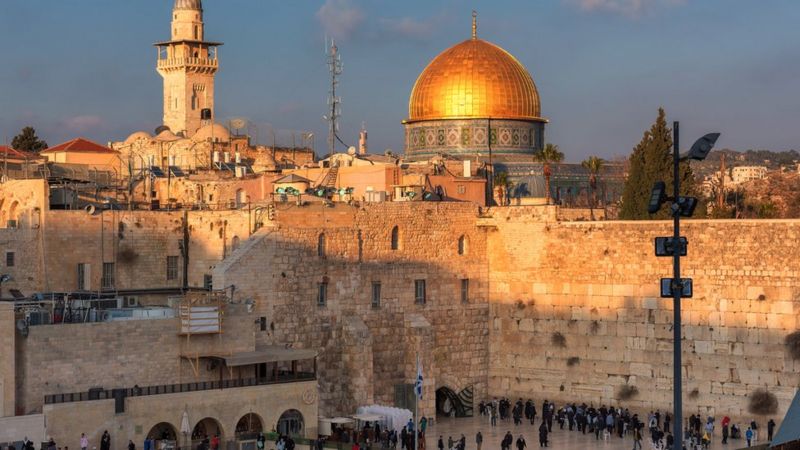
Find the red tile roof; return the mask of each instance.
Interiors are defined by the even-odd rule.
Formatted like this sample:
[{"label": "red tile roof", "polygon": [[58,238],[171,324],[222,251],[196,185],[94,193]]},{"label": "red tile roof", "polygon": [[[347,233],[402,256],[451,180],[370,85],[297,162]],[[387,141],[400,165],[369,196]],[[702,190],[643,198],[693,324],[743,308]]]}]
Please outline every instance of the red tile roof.
[{"label": "red tile roof", "polygon": [[17,150],[10,147],[0,145],[0,158],[21,159],[27,160],[32,159],[37,159],[38,157],[36,154],[28,152],[22,151]]},{"label": "red tile roof", "polygon": [[39,152],[43,154],[58,152],[69,152],[92,153],[105,153],[118,154],[119,152],[88,140],[80,137]]}]

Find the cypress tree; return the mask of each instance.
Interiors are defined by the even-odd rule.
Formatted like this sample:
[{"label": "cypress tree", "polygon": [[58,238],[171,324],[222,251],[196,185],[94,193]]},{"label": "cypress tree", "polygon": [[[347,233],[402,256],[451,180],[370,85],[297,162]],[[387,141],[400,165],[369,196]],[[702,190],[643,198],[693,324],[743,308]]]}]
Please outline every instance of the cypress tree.
[{"label": "cypress tree", "polygon": [[[673,187],[672,130],[667,127],[664,109],[659,107],[658,116],[654,124],[645,132],[641,141],[634,149],[629,159],[629,173],[624,186],[620,218],[628,220],[647,219],[665,219],[671,217],[671,213],[665,204],[658,213],[652,215],[648,214],[647,209],[654,183],[658,181],[665,181],[667,188],[666,195],[671,196]],[[687,160],[680,163],[680,194],[695,196],[697,189],[692,171]],[[703,215],[704,205],[700,204],[697,208],[695,215]]]}]

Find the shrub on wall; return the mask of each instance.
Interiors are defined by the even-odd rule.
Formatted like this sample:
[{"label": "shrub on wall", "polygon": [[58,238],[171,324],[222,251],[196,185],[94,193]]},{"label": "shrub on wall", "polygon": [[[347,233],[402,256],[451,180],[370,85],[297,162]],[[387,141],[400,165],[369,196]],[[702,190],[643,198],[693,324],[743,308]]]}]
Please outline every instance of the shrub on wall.
[{"label": "shrub on wall", "polygon": [[786,336],[785,340],[785,344],[787,347],[790,355],[793,359],[800,360],[800,331],[796,331]]},{"label": "shrub on wall", "polygon": [[572,367],[580,363],[580,358],[576,356],[574,356],[567,359],[567,365],[568,367]]},{"label": "shrub on wall", "polygon": [[118,261],[122,263],[132,263],[137,259],[139,255],[133,249],[128,247],[125,247],[119,250],[118,257]]},{"label": "shrub on wall", "polygon": [[763,388],[761,389],[757,389],[750,394],[748,405],[748,412],[757,415],[772,415],[778,412],[778,402],[776,396],[772,393]]},{"label": "shrub on wall", "polygon": [[551,337],[551,341],[552,345],[553,345],[560,348],[565,348],[566,346],[566,339],[564,335],[559,332],[554,332]]},{"label": "shrub on wall", "polygon": [[635,397],[639,394],[638,388],[633,385],[621,385],[617,392],[617,398],[622,401],[631,399]]}]

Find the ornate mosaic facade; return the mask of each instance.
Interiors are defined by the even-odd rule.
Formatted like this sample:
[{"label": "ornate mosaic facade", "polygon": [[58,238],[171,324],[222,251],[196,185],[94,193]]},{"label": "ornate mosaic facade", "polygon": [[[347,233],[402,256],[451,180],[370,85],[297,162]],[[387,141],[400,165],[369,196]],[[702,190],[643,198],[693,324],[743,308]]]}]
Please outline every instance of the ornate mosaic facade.
[{"label": "ornate mosaic facade", "polygon": [[488,158],[490,152],[495,156],[531,155],[543,147],[544,141],[544,123],[532,121],[476,119],[448,119],[405,123],[405,156],[410,160],[426,159],[440,154],[474,156],[480,154],[482,158]]}]

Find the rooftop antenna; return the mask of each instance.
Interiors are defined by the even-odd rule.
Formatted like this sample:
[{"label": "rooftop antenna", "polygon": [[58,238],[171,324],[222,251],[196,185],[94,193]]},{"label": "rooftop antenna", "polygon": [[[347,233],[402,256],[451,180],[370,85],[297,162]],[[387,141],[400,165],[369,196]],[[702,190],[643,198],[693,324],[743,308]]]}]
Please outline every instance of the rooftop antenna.
[{"label": "rooftop antenna", "polygon": [[341,141],[337,134],[339,130],[337,120],[340,116],[340,110],[341,98],[336,95],[336,88],[338,84],[338,78],[342,73],[342,65],[341,58],[338,52],[338,48],[335,43],[335,40],[331,39],[329,48],[326,39],[327,64],[331,77],[331,82],[328,100],[329,114],[322,117],[329,122],[329,134],[328,138],[329,150],[329,155],[333,157],[337,140]]},{"label": "rooftop antenna", "polygon": [[473,40],[477,40],[477,11],[473,9],[472,14],[472,34],[471,36]]}]

